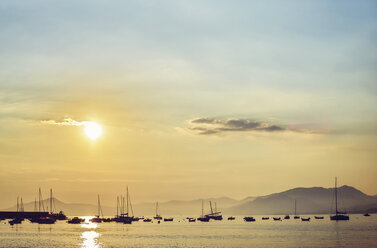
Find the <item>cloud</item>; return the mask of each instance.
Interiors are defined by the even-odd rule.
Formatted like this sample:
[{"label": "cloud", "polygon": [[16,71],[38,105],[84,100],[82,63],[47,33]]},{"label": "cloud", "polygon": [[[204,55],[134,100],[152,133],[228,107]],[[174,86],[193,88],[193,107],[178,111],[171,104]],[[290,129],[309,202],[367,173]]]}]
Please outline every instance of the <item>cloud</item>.
[{"label": "cloud", "polygon": [[62,121],[50,120],[41,120],[40,123],[43,124],[51,125],[66,126],[84,126],[89,124],[92,122],[86,121],[81,121],[83,122],[76,121],[70,118],[66,118]]},{"label": "cloud", "polygon": [[308,133],[313,133],[313,131],[288,128],[275,124],[253,120],[247,119],[241,119],[233,118],[224,120],[220,119],[210,118],[197,118],[189,121],[190,126],[188,128],[189,130],[201,135],[207,135],[218,134],[228,132],[283,132],[288,131]]}]

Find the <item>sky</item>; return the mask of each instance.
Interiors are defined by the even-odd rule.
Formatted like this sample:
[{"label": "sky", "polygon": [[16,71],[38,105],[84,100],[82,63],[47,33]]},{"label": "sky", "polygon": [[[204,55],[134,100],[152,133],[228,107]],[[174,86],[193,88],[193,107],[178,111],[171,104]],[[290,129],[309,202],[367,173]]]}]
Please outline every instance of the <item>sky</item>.
[{"label": "sky", "polygon": [[[116,195],[123,194],[128,184],[133,202],[183,200],[223,196],[239,199],[278,192],[296,187],[333,187],[335,175],[341,184],[351,185],[370,195],[377,194],[377,27],[377,2],[372,0],[356,1],[289,0],[285,1],[162,0],[116,1],[93,0],[81,1],[5,0],[0,2],[0,173],[0,209],[16,204],[17,195],[23,197],[24,202],[33,201],[40,186],[45,198],[52,187],[57,198],[65,202],[83,202],[95,204],[99,193],[104,204],[116,205]],[[84,126],[71,124],[95,122],[102,126],[103,134],[95,141],[84,135]]]}]

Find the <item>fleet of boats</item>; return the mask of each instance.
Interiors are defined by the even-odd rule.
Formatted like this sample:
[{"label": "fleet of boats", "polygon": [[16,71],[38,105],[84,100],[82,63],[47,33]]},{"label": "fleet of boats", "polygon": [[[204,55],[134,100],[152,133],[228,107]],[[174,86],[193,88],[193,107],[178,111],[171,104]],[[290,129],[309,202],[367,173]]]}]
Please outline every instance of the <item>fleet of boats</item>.
[{"label": "fleet of boats", "polygon": [[[31,223],[46,224],[53,224],[58,220],[66,220],[70,224],[80,224],[85,222],[85,219],[78,217],[74,217],[67,220],[67,217],[62,211],[57,212],[55,206],[52,189],[50,191],[50,202],[49,211],[46,211],[41,191],[39,187],[38,198],[38,204],[35,198],[34,212],[25,212],[22,199],[17,198],[17,212],[14,212],[16,217],[7,222],[11,225],[20,224],[25,220],[24,215],[32,215],[32,217],[27,218]],[[105,218],[103,214],[99,194],[97,201],[97,215],[88,221],[94,223],[111,222],[116,222],[126,224],[131,224],[136,221],[142,220],[144,222],[153,222],[152,218],[136,217],[134,216],[129,193],[127,186],[126,193],[126,197],[122,196],[117,196],[117,211],[114,218]],[[197,219],[200,222],[208,222],[211,220],[220,221],[224,219],[220,210],[219,212],[215,202],[213,207],[212,202],[209,201],[210,212],[208,214],[204,214],[204,202],[202,199],[202,209],[200,217],[196,218],[188,217],[185,219],[189,222],[196,222]],[[349,216],[344,212],[339,211],[338,207],[338,199],[337,178],[335,178],[335,186],[334,190],[335,204],[335,214],[330,216],[330,220],[349,220]],[[164,218],[160,215],[158,202],[156,202],[156,211],[153,219],[157,221],[171,222],[175,221],[173,217],[166,217]],[[300,219],[304,222],[308,222],[312,219],[309,217],[300,217],[297,213],[297,204],[295,199],[294,204],[294,219]],[[274,221],[290,220],[290,216],[286,214],[283,218],[278,216],[272,217]],[[246,222],[256,222],[255,218],[251,216],[247,216],[242,219]],[[325,216],[314,216],[314,219],[319,220],[323,220]],[[226,220],[231,221],[237,218],[233,216],[229,216]],[[269,220],[271,217],[262,217],[261,220]],[[364,216],[370,216],[370,213],[365,213]]]}]

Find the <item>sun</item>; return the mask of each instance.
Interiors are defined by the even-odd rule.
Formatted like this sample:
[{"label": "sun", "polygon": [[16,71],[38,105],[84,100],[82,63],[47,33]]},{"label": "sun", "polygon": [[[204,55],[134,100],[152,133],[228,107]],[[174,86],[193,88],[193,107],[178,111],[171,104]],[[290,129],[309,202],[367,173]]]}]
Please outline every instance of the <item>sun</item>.
[{"label": "sun", "polygon": [[87,137],[92,140],[96,140],[98,138],[102,135],[102,127],[98,124],[94,122],[85,122],[84,125],[84,131]]}]

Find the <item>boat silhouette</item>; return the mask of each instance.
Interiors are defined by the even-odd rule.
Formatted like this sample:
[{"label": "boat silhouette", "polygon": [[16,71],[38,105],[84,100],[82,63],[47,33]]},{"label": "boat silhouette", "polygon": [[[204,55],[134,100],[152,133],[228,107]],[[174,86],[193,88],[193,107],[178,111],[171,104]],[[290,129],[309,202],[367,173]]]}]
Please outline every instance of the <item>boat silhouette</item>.
[{"label": "boat silhouette", "polygon": [[244,217],[244,221],[249,222],[255,222],[255,218],[251,217]]},{"label": "boat silhouette", "polygon": [[330,215],[330,220],[336,220],[334,221],[345,220],[349,220],[349,216],[344,212],[342,212],[338,211],[338,200],[337,183],[337,177],[335,177],[335,186],[334,190],[335,196],[335,215],[331,216]]}]

